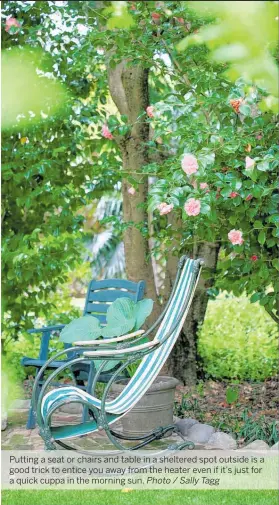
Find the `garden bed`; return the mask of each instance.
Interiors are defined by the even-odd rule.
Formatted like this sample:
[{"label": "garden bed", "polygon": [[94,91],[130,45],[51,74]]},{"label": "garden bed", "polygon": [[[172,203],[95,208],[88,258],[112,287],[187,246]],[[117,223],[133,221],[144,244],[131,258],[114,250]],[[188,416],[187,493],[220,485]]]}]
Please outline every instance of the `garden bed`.
[{"label": "garden bed", "polygon": [[270,444],[276,442],[276,432],[278,437],[279,428],[278,413],[279,400],[278,387],[278,376],[260,383],[246,382],[234,384],[231,382],[209,380],[192,387],[182,386],[177,386],[176,393],[175,413],[179,418],[188,417],[193,418],[202,423],[207,423],[224,432],[235,434],[239,445],[245,444],[256,439],[261,439]]}]

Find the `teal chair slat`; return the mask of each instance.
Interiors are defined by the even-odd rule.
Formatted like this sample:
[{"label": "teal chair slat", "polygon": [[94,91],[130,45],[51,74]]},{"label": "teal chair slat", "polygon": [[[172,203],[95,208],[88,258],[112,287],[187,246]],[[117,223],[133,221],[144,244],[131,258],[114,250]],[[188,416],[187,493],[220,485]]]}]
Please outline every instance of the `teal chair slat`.
[{"label": "teal chair slat", "polygon": [[[45,364],[45,360],[43,359],[36,359],[30,358],[24,357],[26,358],[22,358],[21,363],[24,366],[33,366],[41,368]],[[55,361],[52,363],[52,367],[54,368],[58,368],[64,364],[66,362],[64,361]]]},{"label": "teal chair slat", "polygon": [[144,281],[140,281],[137,283],[135,283],[131,281],[123,279],[103,279],[105,280],[101,280],[97,281],[93,280],[90,282],[89,289],[93,291],[101,289],[108,289],[112,288],[119,289],[126,289],[134,293],[141,287],[140,284],[141,283],[145,284]]},{"label": "teal chair slat", "polygon": [[[145,290],[145,281],[140,281],[136,283],[125,279],[107,279],[98,281],[92,280],[89,284],[87,292],[83,314],[97,317],[101,324],[106,324],[106,314],[111,302],[120,297],[125,296],[130,298],[136,302],[143,299]],[[65,325],[56,325],[37,329],[32,329],[27,332],[32,333],[42,333],[41,344],[38,358],[23,357],[20,363],[24,366],[31,366],[36,368],[36,376],[40,369],[46,362],[49,358],[49,345],[52,332],[59,332]],[[87,374],[90,378],[86,387],[78,386],[87,391],[91,391],[94,373],[89,373],[89,366],[87,370],[82,370],[82,377]],[[26,429],[31,429],[35,427],[35,419],[32,408],[30,405],[29,414]],[[108,382],[110,375],[104,372],[100,377],[101,382]],[[53,362],[50,368],[57,368],[57,362]],[[68,362],[73,358],[73,353],[68,354]],[[91,303],[93,301],[108,302],[110,303]],[[65,349],[72,346],[69,344],[65,344]],[[60,366],[67,361],[60,361]],[[78,370],[73,371],[76,374]]]},{"label": "teal chair slat", "polygon": [[95,312],[96,313],[96,317],[103,314],[106,315],[108,308],[110,304],[101,303],[92,303],[88,302],[86,306],[86,314],[91,314],[95,316]]},{"label": "teal chair slat", "polygon": [[133,292],[116,289],[109,290],[105,289],[103,289],[99,291],[91,291],[89,297],[88,302],[93,302],[97,301],[102,302],[112,302],[119,298],[127,297],[133,300],[135,295]]}]

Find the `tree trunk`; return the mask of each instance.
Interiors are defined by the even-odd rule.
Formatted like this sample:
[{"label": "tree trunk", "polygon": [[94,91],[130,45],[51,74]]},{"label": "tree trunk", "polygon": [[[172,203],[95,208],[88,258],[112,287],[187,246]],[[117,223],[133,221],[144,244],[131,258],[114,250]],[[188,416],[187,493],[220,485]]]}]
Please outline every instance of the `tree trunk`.
[{"label": "tree trunk", "polygon": [[208,302],[207,288],[213,285],[219,250],[219,245],[212,243],[202,243],[197,249],[197,256],[203,259],[205,263],[204,268],[209,269],[212,275],[210,280],[206,281],[201,277],[191,306],[189,311],[181,334],[168,361],[167,365],[169,374],[175,377],[184,384],[191,385],[196,384],[197,378],[202,377],[203,371],[202,361],[197,349],[197,334],[199,325],[203,323]]},{"label": "tree trunk", "polygon": [[[146,204],[148,193],[148,180],[147,176],[140,175],[143,166],[149,162],[146,144],[149,138],[149,125],[144,116],[138,121],[139,116],[145,110],[149,103],[148,86],[148,70],[139,66],[127,67],[125,60],[113,69],[108,68],[110,93],[120,113],[128,116],[128,122],[132,125],[130,134],[117,140],[121,148],[124,172],[132,173],[133,177],[139,184],[135,195],[128,194],[128,190],[131,185],[125,178],[122,182],[123,210],[123,222],[129,224],[124,233],[124,246],[127,277],[133,281],[146,280],[146,295],[154,300],[154,309],[148,322],[151,323],[158,318],[161,309],[158,302],[151,259],[149,255],[148,228],[148,217],[146,209]],[[147,230],[144,235],[139,228]]]}]

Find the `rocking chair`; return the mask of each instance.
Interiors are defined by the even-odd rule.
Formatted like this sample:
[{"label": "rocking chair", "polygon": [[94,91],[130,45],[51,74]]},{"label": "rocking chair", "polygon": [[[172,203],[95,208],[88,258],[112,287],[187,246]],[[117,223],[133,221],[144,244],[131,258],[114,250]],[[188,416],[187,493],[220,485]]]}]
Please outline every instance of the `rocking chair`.
[{"label": "rocking chair", "polygon": [[[134,333],[111,339],[75,342],[76,347],[71,348],[71,352],[76,351],[83,354],[54,371],[44,384],[38,395],[38,387],[40,376],[53,360],[57,360],[66,350],[60,352],[46,363],[37,376],[33,391],[32,404],[36,409],[37,421],[40,428],[40,435],[44,439],[46,449],[51,450],[61,448],[75,450],[77,449],[64,441],[74,438],[84,436],[101,429],[105,430],[108,437],[118,450],[133,450],[141,448],[154,440],[160,439],[167,433],[176,429],[174,425],[159,427],[143,436],[129,437],[115,431],[110,427],[113,423],[129,412],[142,397],[156,378],[171,352],[178,338],[184,323],[193,298],[200,274],[202,263],[200,259],[194,260],[182,257],[179,262],[177,276],[168,302],[160,317],[147,332],[140,330]],[[49,386],[56,376],[69,366],[86,360],[102,360],[92,386],[92,395],[71,385],[58,388],[47,392]],[[64,405],[70,403],[77,403],[87,407],[91,415],[91,419],[87,422],[73,425],[53,426],[51,421],[54,413]],[[112,385],[127,366],[141,358],[141,362],[132,378],[119,395],[113,399],[108,399],[108,394]],[[99,377],[108,360],[121,360],[122,364],[113,375],[106,386],[101,399],[97,398],[94,393]],[[193,446],[192,442],[184,440],[169,447],[177,450]],[[137,344],[145,337],[151,334],[158,325],[159,327],[153,340],[142,344]],[[136,445],[127,448],[119,441],[122,440],[137,441]]]}]

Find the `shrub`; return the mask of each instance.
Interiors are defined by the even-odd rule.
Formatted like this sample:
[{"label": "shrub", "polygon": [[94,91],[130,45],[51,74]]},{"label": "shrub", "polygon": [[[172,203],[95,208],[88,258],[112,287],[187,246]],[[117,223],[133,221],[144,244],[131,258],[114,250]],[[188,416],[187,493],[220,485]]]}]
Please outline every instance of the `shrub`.
[{"label": "shrub", "polygon": [[225,378],[231,378],[261,380],[276,374],[278,363],[277,330],[276,325],[266,312],[263,307],[258,304],[251,304],[247,298],[243,296],[239,298],[229,297],[223,294],[214,300],[209,302],[205,320],[199,334],[198,350],[204,362],[204,367],[207,374],[218,379]]},{"label": "shrub", "polygon": [[[25,332],[19,336],[18,340],[14,341],[9,334],[4,343],[4,347],[5,359],[17,380],[21,382],[29,376],[35,375],[36,369],[33,367],[24,367],[20,365],[21,360],[23,356],[27,356],[31,358],[38,358],[39,354],[41,339],[41,334],[29,334]],[[49,297],[49,301],[52,308],[49,312],[47,317],[41,316],[35,322],[34,327],[39,328],[46,326],[57,324],[67,324],[73,319],[80,316],[80,310],[73,306],[68,284],[66,284]],[[58,339],[56,334],[52,334],[49,346],[49,357],[63,348],[63,344]],[[59,310],[55,309],[59,306]]]}]

